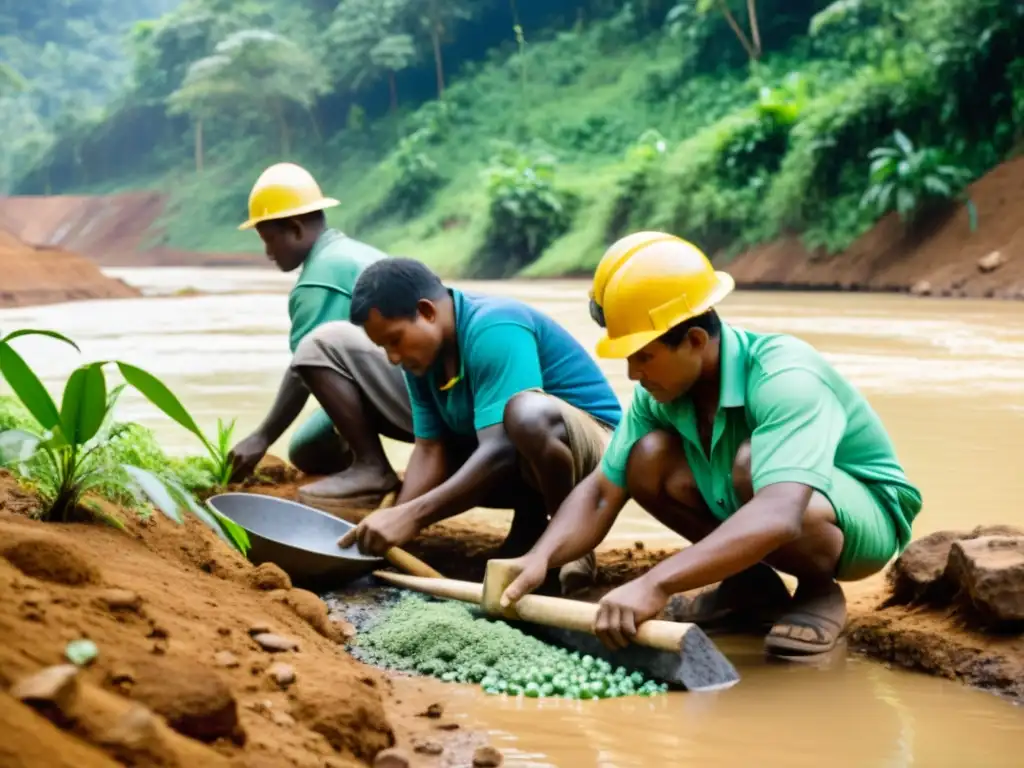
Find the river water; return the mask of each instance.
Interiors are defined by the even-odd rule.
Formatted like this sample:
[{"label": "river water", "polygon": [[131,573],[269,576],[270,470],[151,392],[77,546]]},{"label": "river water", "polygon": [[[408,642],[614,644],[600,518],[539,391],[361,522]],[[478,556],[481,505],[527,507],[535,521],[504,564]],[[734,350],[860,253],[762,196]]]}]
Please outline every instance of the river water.
[{"label": "river water", "polygon": [[[448,710],[473,726],[492,730],[495,743],[506,751],[506,764],[518,766],[666,766],[670,765],[785,766],[1019,766],[1024,752],[1024,711],[997,698],[943,681],[890,670],[852,655],[836,658],[825,667],[767,664],[756,644],[721,645],[743,674],[742,684],[724,692],[595,702],[542,702],[484,698],[457,687]],[[917,299],[882,295],[737,292],[720,308],[727,321],[753,329],[794,333],[820,348],[868,397],[887,424],[910,478],[921,487],[925,508],[915,524],[915,537],[940,529],[995,523],[1024,524],[1024,476],[1019,472],[1024,419],[1024,310],[1016,303]],[[217,417],[237,418],[239,437],[256,425],[269,407],[288,357],[286,293],[294,277],[270,271],[122,269],[109,272],[143,288],[146,298],[0,310],[0,331],[43,326],[68,333],[82,346],[82,357],[52,341],[25,339],[15,343],[56,394],[70,369],[81,361],[118,358],[162,376],[206,429],[214,429]],[[538,306],[564,324],[591,350],[599,333],[587,315],[585,281],[514,282],[465,284],[461,286],[511,295]],[[197,442],[134,395],[124,397],[121,416],[149,424],[171,451],[197,451]],[[680,540],[636,508],[627,508],[611,534],[617,540],[670,544]],[[601,361],[602,367],[624,401],[631,390],[622,363]],[[407,446],[388,446],[397,465],[406,458]],[[202,289],[207,295],[172,295],[186,288]]]}]

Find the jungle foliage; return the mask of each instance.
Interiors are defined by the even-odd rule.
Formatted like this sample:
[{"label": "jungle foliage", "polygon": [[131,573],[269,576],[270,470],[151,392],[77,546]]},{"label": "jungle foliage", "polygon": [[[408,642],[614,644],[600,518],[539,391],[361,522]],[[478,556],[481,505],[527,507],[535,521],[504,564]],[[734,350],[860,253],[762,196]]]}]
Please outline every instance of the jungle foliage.
[{"label": "jungle foliage", "polygon": [[[840,251],[890,209],[912,222],[926,210],[967,201],[965,186],[1019,148],[1024,131],[1024,2],[1018,0],[395,0],[180,0],[167,14],[131,26],[117,71],[129,73],[119,86],[105,85],[106,106],[64,124],[44,110],[45,135],[20,122],[14,132],[34,162],[12,182],[19,192],[105,190],[155,184],[174,193],[165,237],[182,248],[249,249],[251,238],[236,232],[252,180],[269,163],[286,159],[306,164],[344,203],[331,222],[396,253],[421,257],[446,273],[485,276],[563,274],[591,268],[609,240],[633,228],[661,228],[685,235],[711,252],[732,251],[797,231],[811,248]],[[36,51],[55,44],[68,57],[81,48],[35,18],[35,6],[59,4],[91,18],[116,0],[49,0],[24,10],[8,1],[0,16],[0,41],[33,24]],[[28,99],[18,77],[41,99],[30,59],[10,56],[2,48],[0,102]],[[135,16],[160,10],[154,1],[133,4]],[[55,96],[78,88],[69,81],[48,89]]]}]

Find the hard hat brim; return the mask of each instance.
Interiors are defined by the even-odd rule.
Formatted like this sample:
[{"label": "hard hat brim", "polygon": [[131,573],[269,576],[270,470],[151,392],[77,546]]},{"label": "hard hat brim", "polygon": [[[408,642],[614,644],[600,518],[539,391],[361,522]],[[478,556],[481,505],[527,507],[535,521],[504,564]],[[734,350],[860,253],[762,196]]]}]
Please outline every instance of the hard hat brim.
[{"label": "hard hat brim", "polygon": [[253,217],[238,226],[238,230],[246,230],[251,229],[258,224],[266,221],[290,218],[337,206],[340,205],[340,201],[332,198],[321,198],[321,199],[304,205],[260,217]]},{"label": "hard hat brim", "polygon": [[[599,358],[606,359],[623,359],[627,358],[664,334],[669,329],[659,330],[642,331],[611,339],[606,330],[604,337],[599,340],[596,346],[596,353]],[[735,279],[726,272],[716,271],[719,284],[715,290],[702,304],[693,308],[688,316],[677,321],[677,324],[708,311],[723,300],[735,290]]]}]

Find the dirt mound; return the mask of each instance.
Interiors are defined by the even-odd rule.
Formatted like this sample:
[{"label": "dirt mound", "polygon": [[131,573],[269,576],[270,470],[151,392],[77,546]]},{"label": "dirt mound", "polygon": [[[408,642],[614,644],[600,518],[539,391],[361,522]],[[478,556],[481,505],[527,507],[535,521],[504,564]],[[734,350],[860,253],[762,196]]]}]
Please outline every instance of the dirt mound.
[{"label": "dirt mound", "polygon": [[97,266],[85,258],[56,247],[34,247],[27,244],[10,232],[0,229],[0,271],[4,276],[0,286],[0,307],[10,307],[45,304],[76,300],[122,298],[140,296],[140,292],[121,281],[104,275]]},{"label": "dirt mound", "polygon": [[899,664],[1017,697],[1024,696],[1024,531],[1004,526],[980,527],[970,532],[937,532],[912,543],[887,572],[888,592],[880,601],[877,596],[865,597],[851,607],[850,637],[854,644],[873,654]]},{"label": "dirt mound", "polygon": [[198,254],[149,245],[162,234],[158,221],[165,209],[166,197],[158,192],[132,192],[105,196],[22,196],[0,197],[0,225],[9,229],[22,240],[37,246],[62,247],[83,254],[96,263],[107,266],[266,266],[266,262],[256,254]]},{"label": "dirt mound", "polygon": [[753,249],[722,265],[745,288],[793,288],[911,292],[922,295],[1024,299],[1024,156],[1002,164],[971,185],[968,191],[978,213],[978,229],[970,232],[968,210],[960,204],[913,237],[907,235],[896,214],[889,214],[844,253],[831,257],[809,252],[795,236]]},{"label": "dirt mound", "polygon": [[[9,474],[0,473],[0,636],[0,727],[6,735],[0,747],[2,765],[105,766],[119,763],[151,766],[280,767],[321,768],[370,764],[376,752],[395,744],[412,746],[422,736],[445,740],[401,701],[431,685],[432,681],[394,682],[349,657],[340,643],[352,630],[328,619],[326,605],[311,593],[292,589],[269,567],[258,571],[196,520],[178,526],[156,514],[145,521],[119,510],[125,532],[98,524],[44,524],[25,518],[23,505],[6,506],[6,501],[23,499]],[[96,660],[81,670],[68,667],[64,654],[67,642],[89,638],[100,649]],[[443,757],[469,764],[475,743],[454,732]]]}]

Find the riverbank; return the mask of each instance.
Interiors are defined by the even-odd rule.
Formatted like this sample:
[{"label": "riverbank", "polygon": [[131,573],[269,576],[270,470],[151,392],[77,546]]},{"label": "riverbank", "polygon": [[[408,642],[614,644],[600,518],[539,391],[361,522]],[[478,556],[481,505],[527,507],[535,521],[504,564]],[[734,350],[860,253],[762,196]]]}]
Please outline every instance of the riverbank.
[{"label": "riverbank", "polygon": [[[329,617],[325,604],[313,594],[293,587],[275,567],[253,567],[194,519],[179,527],[157,514],[146,520],[106,505],[125,524],[124,532],[96,523],[44,524],[30,520],[36,501],[4,472],[0,475],[0,623],[5,641],[0,650],[0,716],[17,736],[0,745],[4,765],[98,767],[121,763],[172,766],[192,764],[245,768],[370,765],[381,750],[396,747],[421,766],[466,766],[489,737],[444,714],[445,703],[455,691],[429,679],[394,676],[355,662],[343,648],[353,628]],[[851,594],[849,648],[900,665],[937,674],[1018,698],[1024,696],[1024,643],[1020,635],[991,637],[970,624],[970,617],[953,605],[937,611],[876,579],[853,586]],[[498,527],[455,521],[431,527],[407,548],[454,578],[480,580],[487,556],[503,537]],[[580,598],[592,599],[647,570],[676,549],[652,549],[638,543],[630,547],[606,547],[599,551],[599,584]],[[68,641],[90,638],[100,650],[95,662],[56,685],[32,675],[62,663]],[[235,489],[294,499],[299,484],[309,481],[277,460],[264,463],[267,481],[250,481]],[[298,647],[278,653],[260,633],[275,634]],[[425,717],[424,701],[439,704],[439,717]],[[935,537],[928,537],[928,563],[936,564]],[[26,698],[42,718],[15,701]]]},{"label": "riverbank", "polygon": [[119,279],[105,275],[95,264],[79,255],[58,247],[39,247],[28,244],[5,229],[0,228],[0,271],[3,275],[0,285],[0,308],[42,305],[94,299],[128,298],[142,296],[140,290]]}]

